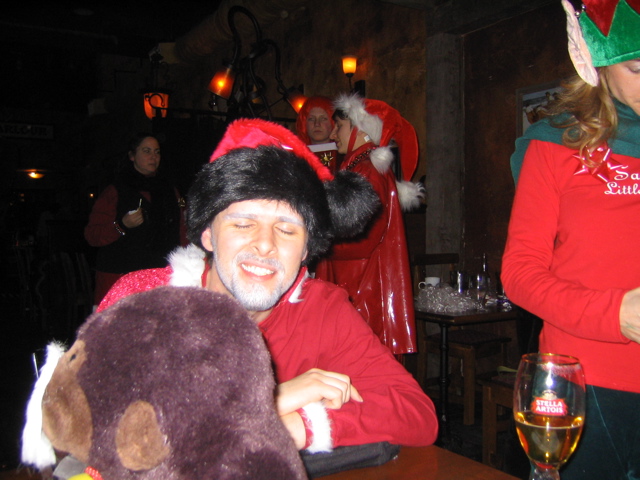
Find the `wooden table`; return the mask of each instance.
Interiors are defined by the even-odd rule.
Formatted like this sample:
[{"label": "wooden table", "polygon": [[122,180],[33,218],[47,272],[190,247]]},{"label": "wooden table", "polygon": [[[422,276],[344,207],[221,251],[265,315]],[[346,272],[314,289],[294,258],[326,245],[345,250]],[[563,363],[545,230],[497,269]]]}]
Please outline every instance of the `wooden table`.
[{"label": "wooden table", "polygon": [[449,328],[514,320],[518,319],[515,309],[505,311],[495,306],[488,306],[482,311],[475,311],[456,314],[438,313],[415,310],[415,318],[425,322],[438,324],[440,327],[440,367],[439,380],[440,402],[440,418],[442,423],[442,427],[446,426],[448,410],[448,387],[449,383],[448,362],[448,332]]},{"label": "wooden table", "polygon": [[34,470],[27,468],[22,468],[17,470],[0,472],[0,480],[43,480],[43,476]]},{"label": "wooden table", "polygon": [[427,447],[402,447],[397,458],[381,466],[350,470],[323,477],[318,480],[472,480],[518,480],[512,476],[488,466],[436,446]]},{"label": "wooden table", "polygon": [[[517,480],[517,478],[462,456],[435,446],[427,447],[402,447],[397,458],[381,466],[350,470],[319,478],[321,480]],[[0,480],[42,480],[43,477],[26,469],[9,472],[0,472]]]}]

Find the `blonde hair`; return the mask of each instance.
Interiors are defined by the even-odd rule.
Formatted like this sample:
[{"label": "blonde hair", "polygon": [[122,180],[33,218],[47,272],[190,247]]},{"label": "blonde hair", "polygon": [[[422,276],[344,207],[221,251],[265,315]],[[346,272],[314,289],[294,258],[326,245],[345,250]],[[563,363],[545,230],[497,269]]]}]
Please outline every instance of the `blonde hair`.
[{"label": "blonde hair", "polygon": [[564,129],[563,137],[563,143],[568,147],[577,149],[587,167],[598,166],[590,162],[588,153],[594,150],[615,135],[618,124],[618,117],[611,92],[608,83],[607,67],[598,68],[599,85],[595,87],[588,84],[577,75],[568,79],[562,83],[563,90],[559,94],[556,100],[547,108],[550,115],[561,115],[550,122],[553,126]]}]

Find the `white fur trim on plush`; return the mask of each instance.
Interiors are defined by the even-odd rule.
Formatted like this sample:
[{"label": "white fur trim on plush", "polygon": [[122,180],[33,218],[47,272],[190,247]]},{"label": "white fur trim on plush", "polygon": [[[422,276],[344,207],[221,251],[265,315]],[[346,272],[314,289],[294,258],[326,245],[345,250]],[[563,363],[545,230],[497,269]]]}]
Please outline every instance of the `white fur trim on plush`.
[{"label": "white fur trim on plush", "polygon": [[23,428],[21,458],[23,463],[35,466],[39,469],[43,469],[56,463],[56,456],[51,443],[42,430],[42,402],[45,391],[60,358],[64,355],[65,347],[58,343],[52,343],[47,346],[45,363],[40,372],[27,406],[25,427]]},{"label": "white fur trim on plush", "polygon": [[335,108],[344,112],[349,118],[351,125],[355,126],[361,131],[369,135],[375,144],[379,145],[382,137],[383,121],[376,115],[372,115],[367,112],[365,108],[363,99],[356,95],[340,94],[337,98],[334,103]]},{"label": "white fur trim on plush", "polygon": [[180,247],[174,250],[168,257],[169,263],[172,268],[173,272],[169,283],[173,286],[182,286],[202,287],[201,278],[203,272],[204,260],[206,256],[205,252],[194,244],[191,244],[184,248]]},{"label": "white fur trim on plush", "polygon": [[331,428],[329,418],[325,408],[321,402],[315,402],[306,405],[303,409],[311,425],[311,429],[313,433],[313,439],[311,445],[306,449],[309,453],[328,452],[333,451],[333,446],[331,436]]}]

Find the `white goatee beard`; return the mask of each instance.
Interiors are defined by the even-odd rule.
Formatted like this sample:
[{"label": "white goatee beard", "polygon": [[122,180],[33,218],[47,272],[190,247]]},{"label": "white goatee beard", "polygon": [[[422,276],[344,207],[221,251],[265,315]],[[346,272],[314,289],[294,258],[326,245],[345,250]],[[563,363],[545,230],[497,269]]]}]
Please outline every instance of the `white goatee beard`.
[{"label": "white goatee beard", "polygon": [[[225,287],[242,306],[249,312],[260,312],[272,308],[287,291],[295,281],[295,277],[288,279],[284,279],[284,269],[281,263],[275,259],[262,259],[255,255],[248,253],[241,253],[233,260],[233,265],[239,269],[233,268],[230,272],[219,264],[217,261],[214,248],[214,266],[222,283]],[[240,280],[240,272],[237,270],[243,268],[239,265],[245,260],[251,260],[258,261],[269,266],[275,270],[277,283],[271,292],[267,287],[258,283],[252,283],[248,284]]]}]

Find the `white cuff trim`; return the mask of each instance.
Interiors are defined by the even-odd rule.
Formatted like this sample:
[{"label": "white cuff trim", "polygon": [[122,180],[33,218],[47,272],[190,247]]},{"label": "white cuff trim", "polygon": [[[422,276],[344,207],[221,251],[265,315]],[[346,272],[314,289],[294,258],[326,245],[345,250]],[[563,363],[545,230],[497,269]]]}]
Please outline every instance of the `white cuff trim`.
[{"label": "white cuff trim", "polygon": [[331,436],[331,427],[329,418],[325,408],[321,402],[315,402],[302,407],[311,425],[311,429],[313,433],[313,437],[311,445],[305,450],[310,453],[327,452],[332,451],[333,447]]}]

